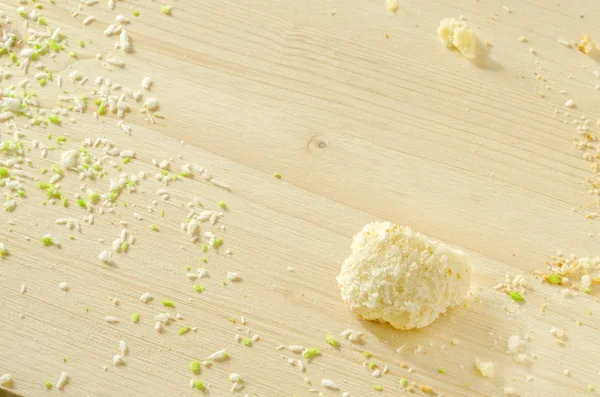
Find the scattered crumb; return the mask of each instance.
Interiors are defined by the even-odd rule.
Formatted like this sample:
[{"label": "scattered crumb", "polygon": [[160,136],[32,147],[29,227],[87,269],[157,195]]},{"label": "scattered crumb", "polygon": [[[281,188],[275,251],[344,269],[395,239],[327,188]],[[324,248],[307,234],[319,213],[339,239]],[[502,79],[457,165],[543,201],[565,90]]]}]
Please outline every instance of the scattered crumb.
[{"label": "scattered crumb", "polygon": [[476,358],[475,365],[483,377],[490,378],[494,377],[495,370],[495,366],[493,362],[489,361],[482,361],[478,358]]},{"label": "scattered crumb", "polygon": [[389,11],[390,11],[395,14],[399,8],[399,4],[398,0],[386,0],[386,5]]},{"label": "scattered crumb", "polygon": [[453,18],[446,18],[441,20],[437,32],[441,43],[452,49],[456,49],[460,51],[462,55],[469,59],[475,58],[476,37],[474,31],[463,21],[458,21]]},{"label": "scattered crumb", "polygon": [[594,51],[595,51],[596,47],[595,41],[594,43],[588,34],[581,34],[580,37],[578,47],[579,51],[583,53],[588,55]]}]

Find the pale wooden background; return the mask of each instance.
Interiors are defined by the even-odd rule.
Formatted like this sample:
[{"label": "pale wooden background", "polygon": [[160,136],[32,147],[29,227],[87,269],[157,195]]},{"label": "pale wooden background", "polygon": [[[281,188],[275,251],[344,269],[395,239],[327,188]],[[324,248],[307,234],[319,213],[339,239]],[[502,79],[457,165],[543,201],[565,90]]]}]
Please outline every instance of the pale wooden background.
[{"label": "pale wooden background", "polygon": [[[142,209],[154,199],[158,183],[151,178],[138,193],[122,197],[130,206],[101,217],[70,243],[67,229],[53,224],[56,217],[84,215],[80,208],[41,207],[42,197],[32,182],[14,214],[2,213],[1,237],[12,255],[0,261],[0,372],[14,375],[13,391],[21,395],[110,396],[194,396],[200,393],[188,387],[188,363],[225,347],[232,359],[202,371],[200,378],[211,385],[210,396],[230,395],[228,373],[239,372],[247,382],[244,392],[259,396],[310,396],[305,376],[328,397],[341,394],[321,389],[320,378],[332,379],[355,396],[398,395],[401,376],[449,396],[500,396],[505,385],[525,396],[584,396],[590,383],[600,389],[597,339],[599,306],[594,295],[564,301],[555,289],[534,282],[524,304],[517,307],[493,288],[506,274],[539,269],[556,249],[585,256],[599,253],[598,224],[571,209],[587,205],[591,199],[580,182],[592,172],[571,143],[574,127],[551,118],[569,97],[579,104],[570,114],[599,118],[593,71],[600,66],[595,59],[556,43],[557,38],[576,40],[583,31],[600,40],[600,2],[579,0],[561,4],[540,0],[400,1],[399,13],[392,15],[381,1],[181,1],[167,2],[122,1],[110,12],[105,2],[83,9],[78,19],[70,16],[80,2],[59,0],[55,7],[42,0],[48,21],[59,24],[74,44],[78,38],[92,39],[76,61],[59,56],[51,67],[66,77],[70,64],[92,79],[99,73],[126,86],[138,87],[143,76],[151,74],[165,119],[150,126],[135,112],[126,119],[135,126],[132,138],[119,132],[110,118],[99,123],[88,114],[50,132],[67,133],[75,144],[87,137],[106,136],[123,148],[136,148],[138,156],[125,171],[152,170],[151,158],[198,163],[232,186],[231,194],[197,179],[170,185],[172,200],[157,205],[167,213],[163,219]],[[425,330],[404,332],[355,319],[340,300],[335,277],[349,250],[352,235],[372,219],[390,219],[467,250],[474,266],[473,299]],[[197,295],[184,275],[186,265],[197,266],[201,254],[178,228],[187,211],[180,206],[196,195],[211,209],[222,198],[228,205],[223,236],[233,256],[210,253],[205,293]],[[490,41],[473,63],[439,45],[435,32],[440,19],[463,14],[476,29],[480,42]],[[101,35],[117,13],[128,15],[135,54],[125,56],[126,69],[106,72],[93,56],[99,49],[111,48],[115,40]],[[115,239],[120,228],[109,222],[125,218],[137,229],[138,241],[127,255],[118,255],[116,268],[102,268],[95,257]],[[176,324],[160,335],[154,331],[151,316],[163,310],[160,299],[172,299],[187,323],[200,331],[179,337]],[[323,352],[302,374],[274,349],[282,343],[319,347]],[[508,336],[532,334],[526,350],[539,356],[532,366],[517,365],[504,352]],[[338,333],[349,327],[368,333],[366,345],[329,348],[324,341],[326,332]],[[249,349],[232,341],[237,329],[227,318],[243,316],[262,339]],[[375,361],[390,366],[390,374],[374,380],[362,366],[362,349],[372,353]],[[480,377],[473,368],[475,357],[496,362],[497,374],[493,381]],[[43,390],[45,379],[55,383],[61,371],[69,372],[72,380],[63,392]],[[111,360],[123,338],[131,349],[126,366],[115,368]],[[557,346],[548,331],[553,326],[563,327],[570,336],[566,347]],[[64,243],[62,249],[41,247],[37,239],[50,231]],[[244,281],[220,286],[227,271],[240,271]],[[62,182],[65,192],[75,193],[80,185],[73,174]],[[14,17],[16,2],[2,1],[1,10]],[[148,290],[156,299],[146,307],[137,298]],[[131,205],[141,205],[144,221],[133,220]],[[172,18],[159,13],[161,4],[174,5]],[[99,20],[82,30],[81,19],[92,14]],[[55,102],[56,88],[46,87],[48,107]],[[123,318],[119,325],[105,324],[106,314]],[[426,345],[427,355],[413,355],[416,344]],[[134,311],[142,316],[137,326],[127,319]],[[67,294],[57,288],[62,280],[72,285]],[[418,369],[407,375],[401,360]],[[160,233],[149,232],[148,224],[157,223]],[[381,394],[371,389],[374,383],[385,387]],[[404,343],[407,349],[399,356],[394,350]],[[132,6],[142,14],[137,19],[130,15]],[[46,163],[32,154],[36,168]],[[27,284],[27,294],[19,294],[21,283]],[[535,79],[535,73],[545,76],[547,83]],[[107,181],[93,185],[106,190]]]}]

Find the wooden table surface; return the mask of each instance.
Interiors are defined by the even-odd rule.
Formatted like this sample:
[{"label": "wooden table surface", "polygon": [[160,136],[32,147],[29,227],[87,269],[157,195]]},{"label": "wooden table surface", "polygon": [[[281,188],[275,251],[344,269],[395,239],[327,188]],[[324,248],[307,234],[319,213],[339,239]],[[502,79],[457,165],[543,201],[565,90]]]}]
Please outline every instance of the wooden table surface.
[{"label": "wooden table surface", "polygon": [[[581,32],[600,40],[600,3],[590,0],[563,2],[536,0],[402,1],[395,16],[382,1],[190,1],[117,1],[114,11],[104,1],[90,6],[74,0],[39,1],[50,28],[60,26],[76,59],[63,53],[41,61],[59,77],[69,93],[93,90],[96,75],[138,91],[142,78],[151,75],[154,84],[149,95],[159,100],[162,118],[150,123],[135,109],[124,117],[133,130],[129,136],[118,128],[115,114],[94,119],[93,110],[64,117],[63,125],[22,129],[25,148],[35,139],[45,143],[47,134],[67,136],[68,142],[42,159],[37,149],[29,152],[37,181],[25,180],[26,193],[13,212],[2,212],[0,233],[9,255],[0,260],[0,374],[13,374],[12,392],[25,396],[197,396],[203,393],[189,387],[189,364],[225,347],[230,359],[202,369],[198,378],[211,386],[205,395],[230,396],[230,372],[241,374],[248,396],[340,396],[344,390],[355,396],[393,396],[405,393],[398,379],[432,386],[438,396],[501,396],[509,386],[520,396],[593,396],[588,384],[600,390],[597,291],[569,299],[531,276],[557,251],[592,257],[600,252],[598,223],[585,217],[595,196],[589,193],[584,179],[594,177],[590,164],[572,144],[573,136],[582,137],[571,120],[588,117],[592,135],[599,117],[598,59],[562,45],[556,39],[577,40]],[[352,235],[376,218],[402,224],[466,250],[474,267],[472,294],[465,303],[425,329],[405,332],[357,319],[341,301],[335,277],[349,250]],[[37,184],[50,178],[38,171],[57,162],[63,149],[79,149],[84,138],[107,137],[117,148],[136,150],[136,158],[120,167],[129,174],[145,171],[150,177],[117,199],[112,212],[99,213],[95,206],[93,226],[81,221],[87,213],[72,199],[82,185],[104,193],[119,171],[111,167],[103,179],[81,181],[69,170],[60,184],[72,203],[68,208],[47,204]],[[202,223],[201,233],[213,230],[225,243],[205,253],[180,229],[195,198],[212,211],[222,199],[228,207],[216,228]],[[476,60],[470,61],[439,44],[435,31],[441,18],[462,16],[475,29],[479,42]],[[163,185],[155,179],[154,161],[170,160],[173,173],[188,162],[202,166],[232,190],[216,187],[198,174]],[[509,275],[523,271],[532,286],[519,306],[493,287]],[[133,53],[124,54],[113,46],[117,36],[105,37],[103,32],[119,13],[128,17]],[[97,259],[124,227],[137,238],[127,253],[113,254],[114,266],[105,266]],[[505,353],[508,336],[530,334],[524,350],[537,356],[531,365],[517,364]],[[306,364],[305,373],[287,361],[298,356],[278,345],[320,348],[321,355]],[[0,8],[12,23],[3,25],[8,31],[25,32],[14,1],[1,1]],[[41,89],[34,80],[32,86],[45,106],[54,108],[59,90],[53,83]],[[206,290],[198,294],[186,276],[186,267],[204,266],[209,276],[198,281]],[[163,312],[179,313],[184,318],[156,333],[154,315]],[[390,372],[375,380],[363,366],[365,351]],[[473,367],[476,358],[496,363],[496,377],[485,379]],[[349,327],[367,334],[364,345],[352,344],[338,334]],[[45,391],[43,381],[55,382],[64,370],[71,380],[64,390]],[[57,218],[76,217],[83,225],[80,233],[54,223]],[[122,339],[130,347],[123,366],[112,365]],[[569,337],[565,346],[558,346],[548,330],[562,327]],[[73,69],[90,78],[85,86],[67,81]],[[115,55],[127,62],[123,69],[106,66],[103,60]],[[43,247],[38,238],[50,232],[61,246]],[[234,340],[235,335],[260,337],[250,348]],[[325,343],[326,333],[334,334],[341,346],[337,349]],[[339,391],[322,388],[322,378],[336,381]],[[138,299],[147,290],[155,299],[146,305]],[[239,272],[242,281],[229,282],[227,272]],[[163,201],[155,192],[164,187],[171,199]],[[162,5],[173,5],[171,17],[160,13]],[[91,14],[97,20],[84,28],[81,21]],[[197,327],[197,331],[179,335],[182,326]],[[4,87],[22,80],[17,71]],[[105,316],[119,317],[120,323],[106,324]],[[141,316],[138,325],[128,319],[134,311]],[[173,301],[175,309],[161,307],[161,300]],[[577,105],[570,110],[563,105],[571,97]],[[62,281],[71,287],[66,293],[58,288]],[[0,140],[11,136],[3,127]],[[422,344],[425,353],[413,353]]]}]

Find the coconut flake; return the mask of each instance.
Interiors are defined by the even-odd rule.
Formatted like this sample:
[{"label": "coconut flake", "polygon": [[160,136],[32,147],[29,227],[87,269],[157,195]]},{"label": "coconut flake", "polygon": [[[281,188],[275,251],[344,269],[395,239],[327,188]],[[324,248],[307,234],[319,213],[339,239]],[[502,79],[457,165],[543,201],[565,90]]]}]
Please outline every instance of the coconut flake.
[{"label": "coconut flake", "polygon": [[67,373],[66,372],[62,372],[56,384],[56,388],[60,390],[62,390],[69,380],[69,377]]},{"label": "coconut flake", "polygon": [[227,273],[227,277],[230,281],[234,282],[242,280],[241,279],[241,277],[238,272],[229,272]]},{"label": "coconut flake", "polygon": [[125,66],[125,62],[118,58],[112,57],[106,59],[106,63],[110,64],[111,65],[116,66],[120,68],[122,68]]},{"label": "coconut flake", "polygon": [[154,98],[147,98],[144,103],[144,107],[151,111],[158,109],[159,105],[157,100]]},{"label": "coconut flake", "polygon": [[153,83],[152,79],[149,77],[145,77],[142,81],[141,85],[143,89],[150,91],[148,90],[150,90]]},{"label": "coconut flake", "polygon": [[139,297],[141,298],[139,298],[142,303],[146,303],[150,302],[153,298],[150,294],[149,292],[146,292]]},{"label": "coconut flake", "polygon": [[90,24],[96,20],[97,19],[93,16],[87,16],[82,22],[83,25],[86,26]]},{"label": "coconut flake", "polygon": [[114,355],[113,360],[114,365],[117,366],[122,365],[125,363],[120,355]]},{"label": "coconut flake", "polygon": [[122,29],[119,38],[120,44],[120,48],[125,52],[131,52],[131,46],[130,41],[128,37],[127,31],[124,29]]},{"label": "coconut flake", "polygon": [[120,151],[119,155],[122,157],[135,158],[135,151],[133,150],[123,150],[125,151]]},{"label": "coconut flake", "polygon": [[119,345],[120,343],[120,348],[121,354],[123,357],[127,355],[128,353],[128,348],[126,343],[124,340],[120,340]]},{"label": "coconut flake", "polygon": [[78,155],[76,150],[69,150],[61,153],[60,163],[63,167],[68,168],[74,168],[76,165],[77,159],[77,155]]},{"label": "coconut flake", "polygon": [[207,360],[212,360],[217,361],[226,359],[228,357],[227,353],[225,349],[222,349],[212,354],[207,357]]},{"label": "coconut flake", "polygon": [[476,358],[475,367],[479,370],[482,375],[483,376],[487,378],[492,378],[494,375],[495,370],[495,366],[493,362],[489,361],[483,361],[478,358]]},{"label": "coconut flake", "polygon": [[519,336],[515,335],[512,336],[508,338],[507,347],[509,353],[515,353],[519,351],[522,344],[522,342]]},{"label": "coconut flake", "polygon": [[98,259],[104,263],[108,264],[111,262],[112,252],[108,250],[104,250],[99,254]]},{"label": "coconut flake", "polygon": [[322,386],[335,390],[339,390],[339,388],[335,383],[334,381],[327,379],[321,379],[323,380],[321,382]]}]

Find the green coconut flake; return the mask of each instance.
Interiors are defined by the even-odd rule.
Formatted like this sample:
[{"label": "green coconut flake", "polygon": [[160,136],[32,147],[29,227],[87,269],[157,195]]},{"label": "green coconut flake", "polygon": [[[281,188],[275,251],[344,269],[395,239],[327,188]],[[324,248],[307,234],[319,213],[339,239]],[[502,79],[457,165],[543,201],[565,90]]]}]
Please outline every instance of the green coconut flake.
[{"label": "green coconut flake", "polygon": [[74,51],[70,51],[68,54],[68,56],[72,58],[76,58],[77,55],[76,54]]},{"label": "green coconut flake", "polygon": [[202,244],[201,247],[202,252],[205,252],[205,254],[208,250],[208,246],[206,244]]},{"label": "green coconut flake", "polygon": [[178,335],[183,335],[189,332],[190,332],[191,329],[189,325],[185,325],[184,327],[180,328],[178,332],[180,334]]},{"label": "green coconut flake", "polygon": [[558,274],[554,273],[549,276],[548,277],[548,281],[552,284],[560,284],[562,281],[562,277]]},{"label": "green coconut flake", "polygon": [[5,168],[1,168],[0,166],[0,178],[6,178],[9,174],[8,170]]},{"label": "green coconut flake", "polygon": [[137,323],[139,322],[140,317],[138,313],[133,313],[131,316],[131,318],[132,322]]},{"label": "green coconut flake", "polygon": [[197,375],[200,373],[200,365],[198,361],[194,360],[195,361],[190,362],[189,367],[191,372]]},{"label": "green coconut flake", "polygon": [[83,199],[78,199],[78,201],[77,201],[79,206],[83,208],[87,208],[87,205]]},{"label": "green coconut flake", "polygon": [[128,157],[124,157],[126,158],[122,158],[124,159],[122,160],[123,164],[127,164],[132,160]]},{"label": "green coconut flake", "polygon": [[150,230],[153,231],[157,231],[158,229],[156,225],[155,224],[151,224],[149,227]]},{"label": "green coconut flake", "polygon": [[384,388],[380,385],[375,385],[374,384],[373,389],[377,391],[382,391],[383,389]]},{"label": "green coconut flake", "polygon": [[78,40],[78,42],[77,42],[80,48],[83,48],[85,45],[83,41],[84,40]]},{"label": "green coconut flake", "polygon": [[214,241],[213,247],[217,248],[221,246],[223,244],[223,240],[222,239],[217,237]]},{"label": "green coconut flake", "polygon": [[227,206],[225,202],[221,200],[219,201],[217,202],[219,203],[217,203],[219,207],[225,210],[226,208],[227,210]]},{"label": "green coconut flake", "polygon": [[193,287],[194,288],[196,292],[200,293],[205,289],[202,286],[198,285],[195,284]]},{"label": "green coconut flake", "polygon": [[111,191],[107,194],[108,199],[112,202],[114,202],[119,195],[120,194],[119,191],[115,190]]},{"label": "green coconut flake", "polygon": [[46,197],[53,198],[59,198],[62,196],[58,190],[57,186],[51,185],[43,192],[46,194]]},{"label": "green coconut flake", "polygon": [[165,211],[163,210],[161,210],[160,215],[162,217],[164,217]]},{"label": "green coconut flake", "polygon": [[129,247],[129,243],[127,241],[122,244],[121,244],[120,248],[122,252],[127,252]]},{"label": "green coconut flake", "polygon": [[275,172],[274,174],[273,172],[273,176],[278,179],[281,179],[281,175],[279,173]]},{"label": "green coconut flake", "polygon": [[170,307],[174,308],[175,306],[173,302],[172,301],[164,300],[162,301],[162,305],[166,307]]},{"label": "green coconut flake", "polygon": [[37,18],[37,23],[42,26],[47,26],[47,22],[45,18],[41,16]]},{"label": "green coconut flake", "polygon": [[328,333],[326,336],[326,342],[330,345],[334,347],[336,347],[338,346],[338,342],[334,339],[333,335]]},{"label": "green coconut flake", "polygon": [[444,374],[445,372],[446,371],[442,368],[439,368],[438,371],[439,373]]},{"label": "green coconut flake", "polygon": [[43,383],[44,387],[48,390],[51,390],[52,388],[52,383],[50,381],[46,381]]},{"label": "green coconut flake", "polygon": [[162,6],[161,8],[161,12],[166,15],[171,15],[171,11],[172,7],[170,6]]},{"label": "green coconut flake", "polygon": [[366,358],[367,358],[367,359],[371,357],[371,354],[365,351],[364,350],[361,354]]},{"label": "green coconut flake", "polygon": [[134,10],[133,12],[132,10],[132,14],[136,17],[137,17],[141,14],[139,12]]},{"label": "green coconut flake", "polygon": [[303,357],[303,358],[311,360],[309,359],[311,359],[315,357],[319,354],[319,349],[317,348],[306,348],[302,355]]},{"label": "green coconut flake", "polygon": [[49,246],[53,245],[52,238],[50,237],[41,237],[40,240],[44,246]]},{"label": "green coconut flake", "polygon": [[516,291],[511,291],[508,293],[511,298],[516,301],[523,301],[524,299],[520,293]]},{"label": "green coconut flake", "polygon": [[371,361],[366,364],[370,371],[371,369],[371,372],[374,368],[375,370],[376,364],[372,361]]},{"label": "green coconut flake", "polygon": [[407,386],[408,382],[405,378],[401,378],[400,377],[399,382],[402,386]]},{"label": "green coconut flake", "polygon": [[595,389],[593,385],[589,384],[587,387],[588,390],[590,391],[594,391]]},{"label": "green coconut flake", "polygon": [[97,204],[100,200],[101,198],[99,193],[95,192],[90,192],[87,196],[88,200],[93,204]]},{"label": "green coconut flake", "polygon": [[194,387],[199,390],[204,390],[204,385],[202,381],[198,380],[194,380]]},{"label": "green coconut flake", "polygon": [[38,79],[38,82],[40,86],[44,87],[46,84],[47,83],[45,78],[42,78]]},{"label": "green coconut flake", "polygon": [[[54,124],[60,124],[60,117],[57,115],[49,115],[48,118],[49,121]],[[66,142],[66,137],[65,140]]]},{"label": "green coconut flake", "polygon": [[244,345],[248,347],[251,347],[252,345],[252,340],[249,338],[244,338],[243,341]]}]

